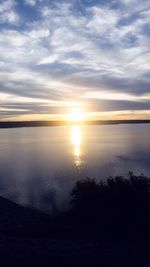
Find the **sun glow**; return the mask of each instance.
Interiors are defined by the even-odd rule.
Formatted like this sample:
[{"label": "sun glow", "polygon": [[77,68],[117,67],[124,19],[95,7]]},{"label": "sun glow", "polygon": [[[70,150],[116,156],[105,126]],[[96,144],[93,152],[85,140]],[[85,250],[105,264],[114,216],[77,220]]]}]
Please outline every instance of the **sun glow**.
[{"label": "sun glow", "polygon": [[85,114],[79,109],[72,109],[69,115],[68,116],[68,120],[73,121],[83,121],[85,118]]}]

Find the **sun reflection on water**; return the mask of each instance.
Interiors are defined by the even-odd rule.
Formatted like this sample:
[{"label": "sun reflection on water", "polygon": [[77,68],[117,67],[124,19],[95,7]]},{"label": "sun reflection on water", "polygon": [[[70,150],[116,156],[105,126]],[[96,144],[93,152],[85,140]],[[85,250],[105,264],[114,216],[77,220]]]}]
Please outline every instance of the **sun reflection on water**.
[{"label": "sun reflection on water", "polygon": [[71,139],[73,146],[74,164],[75,162],[76,167],[79,168],[81,167],[81,147],[82,137],[81,130],[81,126],[77,125],[73,125],[71,129]]}]

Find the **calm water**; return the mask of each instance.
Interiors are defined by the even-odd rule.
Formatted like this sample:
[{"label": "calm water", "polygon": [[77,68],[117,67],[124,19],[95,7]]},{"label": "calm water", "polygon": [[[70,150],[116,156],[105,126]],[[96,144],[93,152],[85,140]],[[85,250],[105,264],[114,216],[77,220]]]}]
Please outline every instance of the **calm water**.
[{"label": "calm water", "polygon": [[36,208],[54,212],[67,206],[70,192],[76,180],[83,178],[87,176],[94,177],[98,179],[103,179],[110,175],[116,175],[125,174],[130,170],[138,174],[142,172],[146,175],[150,175],[150,124],[137,124],[135,125],[123,125],[91,126],[75,126],[32,128],[0,129],[0,195],[22,204],[26,205],[30,205]]}]

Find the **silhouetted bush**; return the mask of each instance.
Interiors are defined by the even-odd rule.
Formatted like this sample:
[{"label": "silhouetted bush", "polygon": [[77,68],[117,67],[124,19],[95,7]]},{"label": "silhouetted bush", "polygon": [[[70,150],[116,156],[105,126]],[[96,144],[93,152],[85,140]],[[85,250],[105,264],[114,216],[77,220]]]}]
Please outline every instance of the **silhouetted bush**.
[{"label": "silhouetted bush", "polygon": [[149,191],[150,185],[150,179],[142,174],[138,176],[135,175],[130,171],[127,178],[120,176],[106,178],[106,182],[102,181],[98,183],[93,179],[87,178],[83,180],[77,182],[71,193],[72,198],[71,203],[71,210],[74,220],[78,221],[91,222],[100,222],[105,224],[118,223],[128,223],[144,220],[146,215],[149,220],[150,204],[150,195]]}]

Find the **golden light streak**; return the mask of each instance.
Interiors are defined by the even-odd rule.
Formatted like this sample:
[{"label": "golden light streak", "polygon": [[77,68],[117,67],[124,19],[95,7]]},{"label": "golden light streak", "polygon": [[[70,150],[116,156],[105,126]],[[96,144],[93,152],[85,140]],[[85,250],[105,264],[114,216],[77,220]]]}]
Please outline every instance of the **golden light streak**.
[{"label": "golden light streak", "polygon": [[80,167],[82,162],[81,161],[81,144],[82,140],[81,131],[81,126],[77,125],[75,125],[71,127],[71,139],[73,146],[73,151],[75,166],[79,168]]}]

